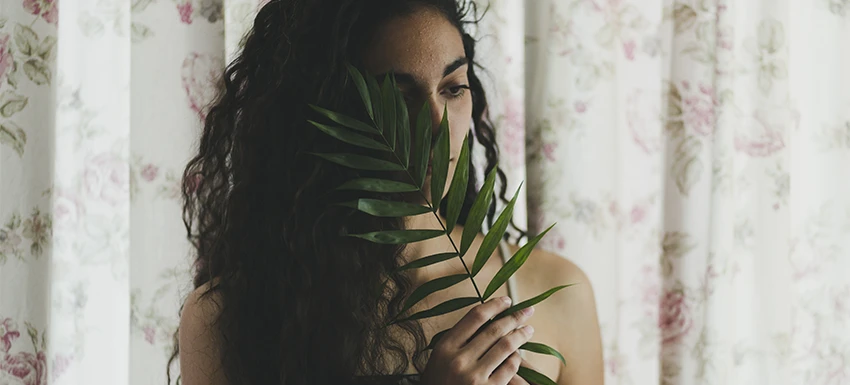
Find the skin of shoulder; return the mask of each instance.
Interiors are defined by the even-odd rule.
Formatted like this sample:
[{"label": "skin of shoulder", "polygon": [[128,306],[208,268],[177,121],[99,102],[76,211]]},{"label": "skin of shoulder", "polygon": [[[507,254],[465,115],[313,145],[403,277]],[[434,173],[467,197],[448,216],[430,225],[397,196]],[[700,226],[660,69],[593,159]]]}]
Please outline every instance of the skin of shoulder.
[{"label": "skin of shoulder", "polygon": [[181,371],[181,383],[185,385],[227,385],[223,375],[220,371],[221,363],[217,335],[212,325],[219,312],[218,301],[219,297],[215,292],[202,296],[209,288],[209,284],[205,284],[196,289],[187,297],[181,314],[178,335],[180,348],[179,355]]},{"label": "skin of shoulder", "polygon": [[[558,385],[586,384],[591,385],[603,384],[604,369],[601,339],[593,289],[586,275],[577,265],[558,255],[544,250],[535,249],[516,276],[523,296],[529,298],[556,286],[567,284],[575,284],[561,290],[536,306],[538,316],[543,315],[554,323],[559,338],[553,347],[563,354],[568,363],[557,380]],[[220,368],[220,356],[215,329],[211,327],[219,312],[218,297],[215,292],[202,296],[209,288],[209,283],[194,290],[187,298],[181,315],[179,332],[181,380],[184,385],[227,385]],[[510,245],[510,252],[514,254],[519,247]]]},{"label": "skin of shoulder", "polygon": [[[531,298],[557,286],[568,284],[575,284],[559,291],[534,307],[538,310],[534,316],[544,315],[558,333],[558,339],[554,348],[564,356],[568,365],[563,368],[557,381],[558,385],[600,385],[604,383],[604,367],[602,342],[593,289],[587,275],[574,263],[557,254],[536,248],[526,262],[517,272],[517,279],[523,299]],[[518,246],[511,246],[511,253],[517,252]]]}]

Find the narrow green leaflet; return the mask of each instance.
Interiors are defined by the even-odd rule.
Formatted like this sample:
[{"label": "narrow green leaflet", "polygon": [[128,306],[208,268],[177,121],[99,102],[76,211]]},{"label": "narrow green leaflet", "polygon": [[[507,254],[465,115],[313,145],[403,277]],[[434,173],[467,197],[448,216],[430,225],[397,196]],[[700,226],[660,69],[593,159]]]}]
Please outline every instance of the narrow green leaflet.
[{"label": "narrow green leaflet", "polygon": [[350,207],[371,215],[381,217],[400,217],[417,215],[430,212],[429,208],[421,205],[403,202],[391,201],[375,199],[362,198],[354,201],[341,203],[339,205]]},{"label": "narrow green leaflet", "polygon": [[471,245],[473,241],[480,231],[482,225],[492,201],[495,178],[497,174],[497,167],[494,167],[487,176],[481,190],[472,205],[464,227],[460,249],[461,254],[464,255]]},{"label": "narrow green leaflet", "polygon": [[517,374],[532,385],[557,385],[557,383],[550,379],[546,376],[532,369],[525,367],[520,366],[518,370]]},{"label": "narrow green leaflet", "polygon": [[456,257],[458,253],[452,252],[446,253],[441,253],[418,259],[402,266],[395,271],[399,272],[411,269],[425,267],[434,264]]},{"label": "narrow green leaflet", "polygon": [[342,141],[356,146],[384,151],[389,151],[389,149],[386,145],[364,136],[355,133],[340,127],[329,126],[310,120],[307,121],[323,132],[333,137]]},{"label": "narrow green leaflet", "polygon": [[380,130],[383,124],[383,109],[381,97],[380,92],[380,88],[375,77],[371,76],[366,76],[366,80],[369,93],[371,100],[371,104],[374,111],[373,120],[376,126]]},{"label": "narrow green leaflet", "polygon": [[396,98],[396,105],[398,110],[397,117],[398,122],[397,131],[398,144],[397,146],[398,154],[404,166],[407,168],[410,162],[411,136],[410,120],[407,105],[401,92],[396,88],[394,88],[394,94]]},{"label": "narrow green leaflet", "polygon": [[381,94],[382,98],[383,114],[383,125],[381,128],[387,142],[393,150],[395,150],[396,144],[396,128],[397,124],[396,117],[396,99],[394,94],[395,86],[394,76],[391,78],[389,74],[387,74],[382,86]]},{"label": "narrow green leaflet", "polygon": [[429,295],[437,291],[443,290],[456,284],[468,278],[468,274],[457,274],[438,278],[425,283],[414,290],[406,300],[400,313],[404,313],[420,301]]},{"label": "narrow green leaflet", "polygon": [[374,113],[368,88],[364,79],[362,75],[355,67],[348,63],[345,64],[351,77],[358,91],[370,117],[374,120]]},{"label": "narrow green leaflet", "polygon": [[367,240],[375,243],[384,244],[400,244],[417,242],[437,237],[445,234],[445,232],[441,230],[391,230],[387,231],[379,231],[360,234],[349,234],[352,236]]},{"label": "narrow green leaflet", "polygon": [[356,179],[350,180],[337,187],[337,190],[355,190],[375,192],[395,193],[400,192],[410,192],[419,191],[418,187],[406,183],[375,178],[358,178]]},{"label": "narrow green leaflet", "polygon": [[526,261],[530,255],[533,249],[543,236],[554,227],[554,224],[533,238],[516,252],[513,257],[503,265],[493,278],[487,287],[483,296],[485,300],[490,297],[493,293],[507,281],[509,277],[515,273]]},{"label": "narrow green leaflet", "polygon": [[430,189],[431,191],[431,205],[436,213],[439,209],[443,194],[448,171],[450,152],[450,136],[447,118],[447,109],[445,106],[437,140],[434,149]]},{"label": "narrow green leaflet", "polygon": [[472,272],[473,278],[481,270],[493,253],[496,248],[503,238],[504,234],[511,219],[513,210],[519,193],[522,186],[520,185],[517,189],[514,196],[494,223],[493,227],[486,234],[473,263]]},{"label": "narrow green leaflet", "polygon": [[405,169],[402,166],[398,164],[386,161],[361,155],[346,153],[311,153],[332,162],[351,168],[363,170],[378,171],[401,171]]},{"label": "narrow green leaflet", "polygon": [[[454,227],[461,211],[466,193],[468,184],[468,166],[469,162],[468,139],[468,135],[464,139],[460,155],[459,155],[454,174],[450,187],[447,194],[447,213],[446,224],[447,232],[450,233]],[[462,246],[459,253],[463,255],[466,251]],[[477,225],[480,227],[480,223]]]},{"label": "narrow green leaflet", "polygon": [[462,297],[449,300],[437,305],[430,309],[415,313],[409,317],[391,322],[394,324],[405,321],[432,317],[444,314],[464,308],[480,301],[478,297]]},{"label": "narrow green leaflet", "polygon": [[430,342],[426,348],[423,350],[433,349],[439,341],[450,329],[448,329],[437,333],[433,336]]},{"label": "narrow green leaflet", "polygon": [[534,305],[544,300],[556,292],[564,288],[569,287],[575,284],[569,284],[567,285],[563,285],[552,288],[541,294],[528,300],[522,302],[507,309],[494,317],[493,321],[514,313],[518,311]]},{"label": "narrow green leaflet", "polygon": [[377,135],[378,131],[375,128],[369,125],[351,117],[324,109],[318,106],[310,104],[309,106],[331,120],[346,127],[359,131]]},{"label": "narrow green leaflet", "polygon": [[563,365],[567,365],[565,359],[561,353],[545,344],[532,342],[527,342],[519,347],[519,349],[525,350],[537,353],[551,355],[558,358],[562,363]]},{"label": "narrow green leaflet", "polygon": [[430,112],[430,104],[427,100],[418,114],[415,128],[411,158],[413,175],[417,186],[422,187],[426,177],[428,164],[430,160],[432,133],[432,122]]}]

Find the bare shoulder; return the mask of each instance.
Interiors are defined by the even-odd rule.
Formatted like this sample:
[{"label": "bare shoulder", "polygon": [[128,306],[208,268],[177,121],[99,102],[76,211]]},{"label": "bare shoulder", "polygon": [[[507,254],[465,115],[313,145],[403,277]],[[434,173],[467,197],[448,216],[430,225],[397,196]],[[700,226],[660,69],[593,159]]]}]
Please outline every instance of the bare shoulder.
[{"label": "bare shoulder", "polygon": [[[574,297],[573,295],[565,296],[560,293],[581,291],[583,299],[587,300],[586,296],[590,295],[592,300],[593,291],[591,284],[587,276],[581,268],[566,258],[555,253],[537,248],[533,250],[526,262],[517,273],[518,282],[525,290],[523,296],[528,297],[539,294],[554,287],[564,285],[573,285],[561,290],[550,298],[554,300],[567,299],[564,297]],[[511,244],[508,249],[514,254],[519,247]]]},{"label": "bare shoulder", "polygon": [[189,294],[184,304],[180,319],[179,332],[179,351],[182,383],[186,385],[203,384],[225,384],[223,377],[219,371],[220,365],[219,339],[213,325],[220,312],[220,298],[215,291],[208,293],[210,287],[209,283],[199,287]]},{"label": "bare shoulder", "polygon": [[[535,316],[546,316],[545,324],[558,335],[555,348],[565,356],[568,365],[561,371],[557,381],[559,385],[573,384],[598,385],[603,383],[604,369],[601,336],[593,288],[586,274],[576,264],[557,254],[536,248],[521,269],[516,274],[522,298],[527,299],[542,293],[557,286],[572,285],[558,291],[546,300],[535,306],[539,312]],[[512,252],[518,250],[514,245]]]}]

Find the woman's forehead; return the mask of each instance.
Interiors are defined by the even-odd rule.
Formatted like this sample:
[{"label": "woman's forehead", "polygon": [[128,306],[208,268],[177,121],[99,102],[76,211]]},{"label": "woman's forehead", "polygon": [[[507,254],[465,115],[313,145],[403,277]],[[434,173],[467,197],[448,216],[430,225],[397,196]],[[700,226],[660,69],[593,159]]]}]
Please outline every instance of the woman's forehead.
[{"label": "woman's forehead", "polygon": [[443,79],[446,68],[465,56],[461,35],[457,28],[439,11],[422,7],[411,14],[391,19],[378,29],[375,37],[364,53],[363,61],[369,73],[378,74],[387,72],[404,73],[421,82]]}]

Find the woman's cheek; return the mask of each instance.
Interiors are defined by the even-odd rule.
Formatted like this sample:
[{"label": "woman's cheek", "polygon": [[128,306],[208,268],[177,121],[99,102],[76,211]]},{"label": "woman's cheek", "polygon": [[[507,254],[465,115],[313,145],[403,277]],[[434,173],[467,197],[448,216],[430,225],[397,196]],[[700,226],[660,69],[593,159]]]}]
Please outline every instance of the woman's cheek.
[{"label": "woman's cheek", "polygon": [[458,123],[458,125],[452,128],[451,137],[451,148],[452,158],[456,159],[459,157],[463,142],[464,138],[469,132],[469,126]]},{"label": "woman's cheek", "polygon": [[[470,133],[470,128],[472,127],[471,118],[471,102],[469,107],[460,109],[454,115],[449,110],[449,124],[451,132],[451,139],[452,157],[456,159],[459,156],[464,138]],[[471,136],[468,140],[472,140]]]}]

